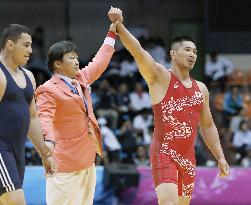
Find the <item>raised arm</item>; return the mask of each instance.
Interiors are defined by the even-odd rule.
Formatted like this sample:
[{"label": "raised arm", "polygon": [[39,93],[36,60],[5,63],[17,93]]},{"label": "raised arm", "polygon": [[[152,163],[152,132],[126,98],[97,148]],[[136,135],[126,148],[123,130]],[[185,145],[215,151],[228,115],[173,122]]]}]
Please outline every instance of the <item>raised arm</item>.
[{"label": "raised arm", "polygon": [[224,176],[229,174],[229,166],[226,161],[223,152],[222,148],[220,143],[219,136],[217,129],[213,120],[209,106],[209,93],[206,87],[203,83],[198,83],[198,84],[202,93],[204,97],[204,103],[203,108],[201,112],[200,119],[200,126],[203,138],[207,146],[215,157],[217,159],[219,168],[221,172],[219,175]]},{"label": "raised arm", "polygon": [[89,62],[87,66],[80,70],[77,76],[77,77],[81,82],[81,77],[83,77],[88,80],[88,83],[91,84],[100,77],[103,72],[105,71],[108,66],[112,56],[115,50],[114,47],[116,36],[115,31],[116,33],[116,25],[112,24],[111,24],[110,28],[106,37],[103,44],[91,62]]},{"label": "raised arm", "polygon": [[111,8],[109,12],[108,13],[110,20],[114,23],[118,21],[120,22],[117,26],[117,32],[119,36],[121,41],[126,48],[131,54],[134,58],[138,66],[140,72],[148,84],[148,85],[153,83],[157,79],[159,70],[160,68],[157,63],[156,63],[148,52],[143,49],[139,42],[125,27],[122,23],[123,19],[122,13],[120,9],[116,8]]}]

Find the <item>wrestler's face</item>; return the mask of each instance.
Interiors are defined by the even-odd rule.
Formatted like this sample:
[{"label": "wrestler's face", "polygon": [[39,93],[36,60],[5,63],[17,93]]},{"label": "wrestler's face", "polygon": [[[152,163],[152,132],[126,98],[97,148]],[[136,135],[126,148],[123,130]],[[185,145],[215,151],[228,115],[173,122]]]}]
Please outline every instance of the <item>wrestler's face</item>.
[{"label": "wrestler's face", "polygon": [[177,45],[175,50],[171,50],[171,56],[173,61],[178,67],[182,69],[183,68],[190,70],[192,70],[197,58],[197,51],[196,47],[194,43],[190,41],[184,41],[180,43]]},{"label": "wrestler's face", "polygon": [[59,68],[60,74],[62,74],[70,78],[74,79],[76,77],[77,73],[79,70],[79,65],[78,56],[76,52],[70,52],[65,54],[64,55],[62,61],[58,62],[60,63],[60,67]]},{"label": "wrestler's face", "polygon": [[9,41],[7,44],[9,50],[10,50],[13,61],[17,66],[21,66],[26,65],[32,52],[31,43],[32,45],[32,40],[30,35],[26,33],[22,33],[18,39],[17,42]]}]

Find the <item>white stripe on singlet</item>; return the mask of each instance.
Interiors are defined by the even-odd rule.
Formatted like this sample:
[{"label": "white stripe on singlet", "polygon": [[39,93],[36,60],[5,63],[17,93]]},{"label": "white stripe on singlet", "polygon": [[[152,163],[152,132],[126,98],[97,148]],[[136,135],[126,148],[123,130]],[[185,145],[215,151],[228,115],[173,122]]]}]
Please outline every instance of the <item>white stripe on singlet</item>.
[{"label": "white stripe on singlet", "polygon": [[2,174],[3,169],[2,171],[2,168],[0,164],[0,177],[3,187],[5,187],[7,192],[9,192],[8,187],[5,183],[5,176],[3,179],[1,172]]},{"label": "white stripe on singlet", "polygon": [[3,185],[6,189],[7,192],[11,191],[15,191],[15,187],[14,184],[13,184],[8,172],[8,170],[7,170],[1,154],[0,152],[0,177]]}]

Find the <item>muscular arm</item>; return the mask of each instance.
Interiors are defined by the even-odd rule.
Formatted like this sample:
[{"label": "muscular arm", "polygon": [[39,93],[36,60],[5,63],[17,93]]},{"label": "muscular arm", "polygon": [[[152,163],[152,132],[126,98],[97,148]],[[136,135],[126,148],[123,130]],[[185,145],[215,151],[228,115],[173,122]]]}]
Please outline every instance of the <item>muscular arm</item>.
[{"label": "muscular arm", "polygon": [[139,42],[125,27],[125,26],[121,23],[117,25],[117,31],[121,40],[123,44],[126,48],[131,54],[134,58],[138,66],[139,70],[143,77],[149,85],[155,82],[158,76],[157,72],[158,73],[160,69],[160,66],[158,66],[149,53],[142,48]]},{"label": "muscular arm", "polygon": [[44,144],[44,141],[40,125],[38,115],[37,117],[35,102],[34,97],[30,106],[30,125],[28,133],[29,140],[30,139],[38,152],[39,152],[40,156],[42,156],[42,154],[47,150],[45,150],[46,148]]},{"label": "muscular arm", "polygon": [[[36,149],[39,153],[42,158],[45,158],[46,156],[50,151],[46,145],[45,146],[44,140],[41,129],[39,120],[36,109],[35,101],[34,96],[30,105],[30,124],[28,134],[29,139],[31,140]],[[34,90],[35,90],[35,81],[34,77],[32,73],[26,70],[26,72],[30,78],[32,82]]]},{"label": "muscular arm", "polygon": [[219,138],[219,135],[216,127],[213,120],[209,106],[209,93],[206,87],[203,83],[198,83],[201,90],[204,96],[204,103],[203,108],[201,112],[200,119],[200,127],[202,132],[203,138],[207,146],[210,150],[217,160],[222,159],[224,159],[224,155],[222,149]]}]

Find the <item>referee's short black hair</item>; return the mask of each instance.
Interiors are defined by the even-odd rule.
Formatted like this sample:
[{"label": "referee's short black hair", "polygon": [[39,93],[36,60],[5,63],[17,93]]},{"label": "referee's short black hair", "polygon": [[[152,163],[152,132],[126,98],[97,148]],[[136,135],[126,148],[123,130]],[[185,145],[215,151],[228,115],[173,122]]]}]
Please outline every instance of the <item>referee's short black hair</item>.
[{"label": "referee's short black hair", "polygon": [[54,44],[49,48],[48,55],[48,66],[49,70],[53,72],[54,70],[54,62],[58,60],[60,61],[64,59],[63,58],[64,54],[72,52],[76,52],[77,54],[77,48],[75,44],[73,42],[69,41],[60,41]]}]

